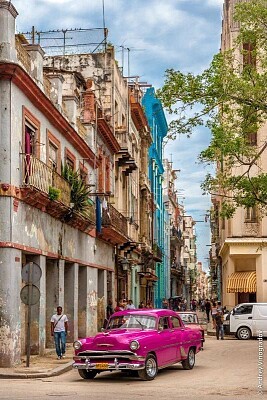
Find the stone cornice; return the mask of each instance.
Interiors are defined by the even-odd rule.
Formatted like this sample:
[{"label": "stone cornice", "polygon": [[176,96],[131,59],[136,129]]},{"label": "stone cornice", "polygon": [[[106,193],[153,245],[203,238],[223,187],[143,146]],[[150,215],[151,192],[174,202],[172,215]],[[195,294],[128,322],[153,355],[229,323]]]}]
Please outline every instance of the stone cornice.
[{"label": "stone cornice", "polygon": [[267,237],[262,237],[258,238],[252,237],[244,237],[240,238],[229,238],[224,241],[224,244],[231,245],[237,245],[246,246],[250,244],[256,244],[267,243]]},{"label": "stone cornice", "polygon": [[229,251],[231,247],[239,246],[246,247],[251,246],[259,248],[262,245],[264,248],[267,244],[267,237],[262,237],[258,238],[254,237],[241,237],[239,238],[227,238],[223,243],[221,247],[219,252],[219,256],[223,256],[227,251],[228,248],[228,252]]},{"label": "stone cornice", "polygon": [[0,9],[4,9],[3,8],[8,10],[13,17],[16,18],[18,15],[18,13],[14,6],[10,1],[0,0]]},{"label": "stone cornice", "polygon": [[23,92],[34,105],[37,108],[41,111],[59,132],[61,132],[68,142],[72,144],[82,157],[87,160],[92,167],[99,165],[99,161],[96,157],[94,153],[71,125],[36,84],[23,68],[18,64],[0,61],[0,80],[10,80]]}]

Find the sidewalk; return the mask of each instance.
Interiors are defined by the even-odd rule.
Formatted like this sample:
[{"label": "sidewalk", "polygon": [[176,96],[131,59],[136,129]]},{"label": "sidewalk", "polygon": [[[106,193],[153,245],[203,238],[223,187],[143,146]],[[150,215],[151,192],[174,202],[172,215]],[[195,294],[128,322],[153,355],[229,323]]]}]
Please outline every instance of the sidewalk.
[{"label": "sidewalk", "polygon": [[37,378],[42,378],[60,375],[72,369],[73,358],[73,349],[72,344],[67,345],[66,352],[66,359],[57,360],[55,349],[46,349],[46,352],[44,356],[38,356],[34,355],[30,356],[30,366],[26,368],[26,356],[22,356],[21,364],[15,367],[11,368],[0,368],[0,379],[14,379]]}]

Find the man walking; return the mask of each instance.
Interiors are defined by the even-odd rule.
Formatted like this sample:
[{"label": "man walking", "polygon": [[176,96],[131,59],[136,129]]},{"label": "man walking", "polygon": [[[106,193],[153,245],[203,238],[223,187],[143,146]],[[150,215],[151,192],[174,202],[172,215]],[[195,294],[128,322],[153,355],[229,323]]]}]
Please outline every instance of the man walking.
[{"label": "man walking", "polygon": [[207,299],[206,298],[205,305],[205,309],[207,317],[207,321],[210,322],[210,318],[211,304],[209,300]]},{"label": "man walking", "polygon": [[54,336],[55,346],[56,347],[57,359],[65,358],[66,344],[66,339],[68,328],[68,320],[66,315],[62,313],[62,307],[58,305],[57,310],[57,314],[54,314],[51,318],[51,336]]},{"label": "man walking", "polygon": [[224,333],[223,320],[222,313],[219,311],[218,310],[215,317],[216,331],[216,336],[218,341],[220,336],[221,336],[221,340],[225,339],[224,338]]}]

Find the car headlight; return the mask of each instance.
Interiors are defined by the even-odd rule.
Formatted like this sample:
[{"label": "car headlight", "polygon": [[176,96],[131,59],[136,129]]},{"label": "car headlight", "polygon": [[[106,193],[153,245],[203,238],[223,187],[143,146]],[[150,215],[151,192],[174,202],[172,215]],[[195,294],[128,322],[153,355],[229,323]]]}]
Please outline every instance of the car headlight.
[{"label": "car headlight", "polygon": [[75,341],[73,344],[73,346],[75,350],[79,350],[81,348],[82,344],[80,341]]},{"label": "car headlight", "polygon": [[132,340],[134,341],[131,341],[130,345],[130,349],[134,351],[138,349],[139,349],[140,345],[138,341],[136,340]]}]

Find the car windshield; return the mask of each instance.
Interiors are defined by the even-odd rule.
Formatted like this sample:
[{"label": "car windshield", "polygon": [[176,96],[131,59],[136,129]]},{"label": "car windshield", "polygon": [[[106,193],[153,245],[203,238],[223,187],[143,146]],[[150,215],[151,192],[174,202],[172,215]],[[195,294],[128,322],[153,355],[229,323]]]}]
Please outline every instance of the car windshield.
[{"label": "car windshield", "polygon": [[198,322],[197,315],[195,314],[190,313],[186,313],[184,314],[179,314],[182,320],[185,324],[198,324]]},{"label": "car windshield", "polygon": [[111,318],[108,325],[106,329],[128,329],[132,328],[147,329],[155,329],[156,325],[156,318],[151,316],[141,315],[132,315],[126,314],[128,315],[117,316],[111,317]]}]

